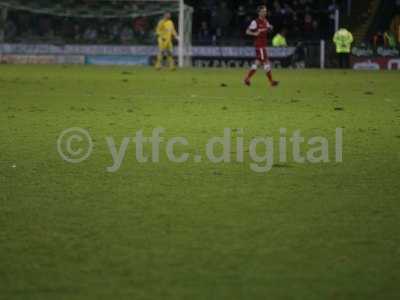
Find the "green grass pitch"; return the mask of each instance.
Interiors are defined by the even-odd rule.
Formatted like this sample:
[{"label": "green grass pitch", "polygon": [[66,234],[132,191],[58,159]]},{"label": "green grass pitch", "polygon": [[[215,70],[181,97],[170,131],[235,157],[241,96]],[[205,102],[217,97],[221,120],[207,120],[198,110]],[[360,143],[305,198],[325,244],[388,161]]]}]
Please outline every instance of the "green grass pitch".
[{"label": "green grass pitch", "polygon": [[[274,75],[282,83],[276,90],[267,86],[265,76],[259,71],[251,88],[242,85],[244,70],[201,70],[157,71],[145,68],[119,68],[1,65],[0,75],[0,299],[335,299],[398,299],[400,291],[400,89],[398,73],[306,70],[277,70]],[[131,144],[120,169],[113,173],[105,171],[113,162],[104,138],[112,135],[117,142],[141,129],[148,137],[156,126],[165,128],[164,139],[182,135],[190,144],[177,150],[204,154],[204,145],[210,137],[223,135],[224,128],[243,129],[244,142],[258,136],[279,137],[279,128],[300,129],[305,138],[320,135],[332,140],[337,127],[344,128],[343,163],[301,164],[289,160],[286,164],[276,163],[269,173],[255,173],[249,168],[250,160],[245,151],[245,161],[215,164],[206,160],[179,164],[168,161],[162,152],[159,163],[140,163],[135,160],[135,148]],[[57,151],[56,143],[61,131],[71,127],[81,127],[89,132],[94,142],[93,154],[79,165],[63,161]]]}]

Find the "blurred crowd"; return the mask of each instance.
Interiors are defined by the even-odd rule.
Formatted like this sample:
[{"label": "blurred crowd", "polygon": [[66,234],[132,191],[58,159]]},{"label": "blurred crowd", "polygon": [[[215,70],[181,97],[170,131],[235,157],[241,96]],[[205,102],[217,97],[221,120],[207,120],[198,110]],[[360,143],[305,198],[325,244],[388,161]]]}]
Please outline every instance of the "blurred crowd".
[{"label": "blurred crowd", "polygon": [[284,31],[290,41],[301,40],[316,40],[328,37],[332,35],[334,31],[335,10],[339,8],[335,0],[328,1],[318,0],[288,0],[254,1],[256,0],[242,1],[237,0],[229,1],[204,0],[206,1],[199,1],[195,4],[196,12],[196,16],[194,19],[194,36],[197,41],[202,44],[217,44],[221,42],[225,44],[235,40],[238,43],[246,41],[245,32],[247,27],[256,15],[256,7],[261,4],[266,4],[269,8],[269,22],[274,25],[275,33]]},{"label": "blurred crowd", "polygon": [[[332,36],[334,29],[334,13],[338,6],[335,0],[249,0],[245,1],[235,0],[224,1],[210,0],[187,0],[186,3],[194,7],[193,22],[193,44],[204,45],[240,45],[252,42],[244,35],[247,26],[256,15],[256,7],[261,4],[267,4],[270,10],[269,20],[274,26],[274,32],[284,32],[289,41],[306,40],[315,40]],[[5,37],[7,41],[18,42],[24,42],[44,40],[63,43],[118,44],[149,44],[154,42],[154,29],[158,20],[159,16],[150,17],[146,16],[141,16],[134,19],[90,19],[66,17],[60,17],[42,14],[34,14],[22,11],[10,11],[6,23]],[[63,5],[85,5],[89,11],[99,9],[99,2],[91,0],[65,0]],[[132,9],[133,4],[126,1],[112,1],[107,4],[122,9]],[[39,0],[37,6],[41,1],[44,8],[46,0]]]},{"label": "blurred crowd", "polygon": [[383,29],[376,32],[373,35],[371,39],[367,44],[372,46],[375,49],[383,48],[392,49],[400,47],[400,0],[395,0],[395,9],[392,16],[389,27]]},{"label": "blurred crowd", "polygon": [[72,18],[33,14],[18,11],[10,14],[6,24],[5,37],[6,41],[19,42],[36,42],[41,40],[64,43],[82,44],[86,43],[91,44],[144,44],[152,42],[153,30],[156,20],[150,20],[146,17],[138,17],[132,20],[124,19],[94,19]]}]

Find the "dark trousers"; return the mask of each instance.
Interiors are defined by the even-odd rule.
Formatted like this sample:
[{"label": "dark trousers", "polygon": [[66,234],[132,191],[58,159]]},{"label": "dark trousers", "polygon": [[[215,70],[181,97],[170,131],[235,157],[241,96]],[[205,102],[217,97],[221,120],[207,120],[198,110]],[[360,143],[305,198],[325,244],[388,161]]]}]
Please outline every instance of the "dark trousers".
[{"label": "dark trousers", "polygon": [[350,68],[350,54],[348,53],[338,53],[339,67],[339,68],[343,69],[347,69]]}]

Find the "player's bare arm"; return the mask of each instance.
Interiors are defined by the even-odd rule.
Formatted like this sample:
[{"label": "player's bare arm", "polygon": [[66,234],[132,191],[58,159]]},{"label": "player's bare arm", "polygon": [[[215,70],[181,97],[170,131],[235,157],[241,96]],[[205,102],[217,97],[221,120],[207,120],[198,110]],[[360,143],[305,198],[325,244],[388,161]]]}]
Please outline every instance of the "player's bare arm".
[{"label": "player's bare arm", "polygon": [[255,36],[255,37],[259,35],[262,31],[258,30],[253,30],[249,28],[248,30],[247,28],[246,34],[250,36]]}]

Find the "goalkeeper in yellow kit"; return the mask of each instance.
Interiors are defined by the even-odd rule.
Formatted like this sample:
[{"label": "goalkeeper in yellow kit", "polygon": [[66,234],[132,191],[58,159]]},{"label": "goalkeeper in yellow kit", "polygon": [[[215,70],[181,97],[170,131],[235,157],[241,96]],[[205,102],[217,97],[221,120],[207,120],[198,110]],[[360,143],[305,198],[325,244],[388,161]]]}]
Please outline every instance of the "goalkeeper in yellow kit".
[{"label": "goalkeeper in yellow kit", "polygon": [[175,29],[175,25],[171,19],[171,13],[167,12],[164,16],[159,22],[156,29],[156,33],[158,38],[158,42],[159,52],[157,56],[156,67],[157,69],[161,69],[162,65],[163,58],[166,57],[170,68],[175,70],[175,64],[173,56],[173,39],[178,40],[178,35]]}]

